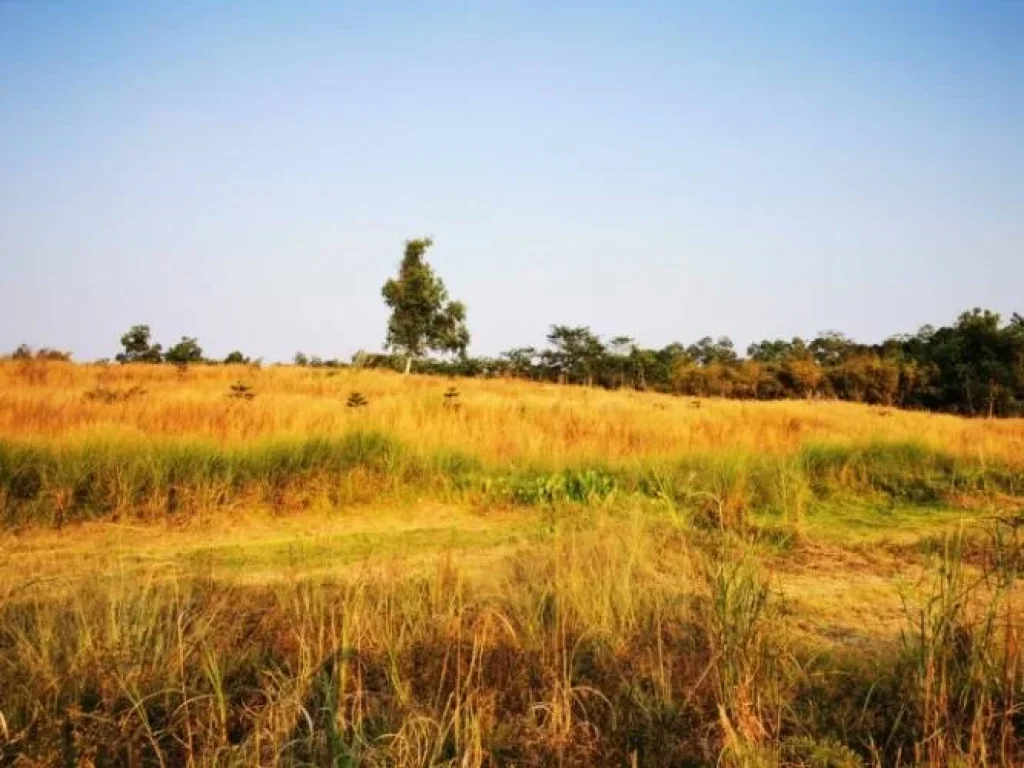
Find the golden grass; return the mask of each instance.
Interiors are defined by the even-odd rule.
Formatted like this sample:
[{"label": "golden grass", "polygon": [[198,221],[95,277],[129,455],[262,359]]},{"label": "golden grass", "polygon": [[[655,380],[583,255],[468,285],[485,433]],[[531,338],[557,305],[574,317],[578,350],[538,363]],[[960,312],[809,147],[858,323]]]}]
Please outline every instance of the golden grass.
[{"label": "golden grass", "polygon": [[[0,445],[8,442],[6,491],[17,529],[0,529],[0,695],[0,764],[401,765],[587,764],[776,766],[1011,765],[1020,759],[1024,674],[1020,620],[1022,548],[1016,537],[996,540],[990,518],[964,539],[947,537],[966,521],[1010,515],[1020,504],[1024,420],[972,420],[838,403],[701,400],[500,380],[448,380],[375,371],[231,367],[111,366],[0,362]],[[585,492],[524,495],[483,490],[503,478],[528,492],[564,476],[591,483]],[[310,452],[305,438],[367,438]],[[445,450],[487,464],[461,474]],[[509,465],[533,463],[544,471],[505,479]],[[252,386],[252,401],[228,396],[238,380]],[[675,475],[661,474],[660,459],[683,458]],[[80,517],[55,515],[81,496]],[[351,392],[361,392],[368,406],[345,407]],[[442,396],[452,385],[459,390],[457,409]],[[29,524],[52,519],[61,530]],[[132,517],[146,503],[153,514]]]},{"label": "golden grass", "polygon": [[[700,400],[626,391],[615,392],[506,380],[443,379],[364,370],[318,370],[279,366],[262,369],[232,366],[195,366],[182,373],[170,366],[40,364],[0,363],[0,437],[66,443],[96,437],[139,439],[188,436],[235,444],[263,437],[338,436],[357,430],[380,430],[415,450],[456,448],[492,462],[543,460],[548,464],[594,462],[608,463],[726,451],[790,454],[809,442],[911,441],[967,458],[1024,467],[1024,419],[974,420],[833,402]],[[230,386],[238,380],[250,385],[257,396],[251,402],[229,398]],[[126,393],[134,387],[145,392],[112,403],[89,397],[90,392]],[[345,399],[353,390],[364,394],[370,405],[356,409],[345,408]],[[453,384],[460,392],[458,409],[445,408],[443,392]]]},{"label": "golden grass", "polygon": [[[480,512],[453,505],[424,502],[412,506],[394,507],[372,504],[344,511],[309,511],[280,516],[257,510],[234,516],[213,516],[203,523],[182,525],[93,522],[62,530],[34,529],[17,533],[0,532],[0,599],[53,599],[73,594],[84,586],[110,582],[167,583],[198,578],[224,585],[267,586],[313,579],[332,580],[371,576],[397,581],[429,574],[440,558],[456,563],[463,579],[479,588],[508,591],[494,580],[519,553],[532,550],[548,536],[539,533],[539,513],[523,509]],[[831,544],[808,543],[798,551],[761,557],[776,594],[785,600],[795,626],[807,640],[828,645],[897,640],[903,616],[899,584],[919,579],[923,572],[920,559],[906,556],[906,549],[886,549],[886,540],[874,539],[868,551],[842,546],[857,543],[860,535],[840,527],[831,533]],[[603,521],[600,526],[611,534],[602,547],[635,549],[634,559],[652,562],[666,554],[647,551],[645,522],[640,515],[624,522]],[[594,576],[589,570],[566,569],[570,578],[579,578],[578,589],[594,588],[596,594],[628,592],[637,587],[627,581],[585,583]],[[681,594],[693,587],[678,569],[671,570],[675,590]],[[944,526],[930,525],[922,533],[948,532],[958,525],[947,518]],[[900,538],[909,547],[922,537],[906,530]],[[567,551],[574,551],[572,531],[562,536]]]},{"label": "golden grass", "polygon": [[282,516],[263,510],[251,510],[239,515],[215,515],[200,524],[180,525],[94,522],[63,530],[44,529],[16,532],[0,531],[0,595],[52,599],[88,584],[112,578],[143,581],[203,578],[226,584],[270,584],[298,579],[339,577],[397,567],[408,577],[441,554],[456,556],[468,574],[471,562],[490,562],[530,539],[523,525],[532,523],[527,512],[490,512],[485,515],[457,506],[425,502],[412,509],[371,504],[342,513],[332,510],[308,511]]}]

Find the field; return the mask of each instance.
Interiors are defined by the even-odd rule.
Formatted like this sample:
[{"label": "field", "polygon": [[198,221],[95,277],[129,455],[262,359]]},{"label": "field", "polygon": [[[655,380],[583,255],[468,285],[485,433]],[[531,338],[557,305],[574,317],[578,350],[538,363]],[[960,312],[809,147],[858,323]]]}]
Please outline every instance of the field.
[{"label": "field", "polygon": [[1024,420],[973,420],[832,402],[751,403],[497,380],[451,380],[362,370],[232,366],[85,365],[0,362],[0,765],[301,765],[1024,766],[1024,593],[1017,578],[1024,563]]}]

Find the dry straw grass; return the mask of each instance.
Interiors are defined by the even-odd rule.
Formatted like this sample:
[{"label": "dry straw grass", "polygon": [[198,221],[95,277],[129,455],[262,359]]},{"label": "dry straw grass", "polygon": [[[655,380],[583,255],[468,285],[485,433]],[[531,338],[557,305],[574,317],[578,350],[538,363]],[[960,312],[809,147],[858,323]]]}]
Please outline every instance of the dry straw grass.
[{"label": "dry straw grass", "polygon": [[[460,409],[446,408],[444,394],[450,383],[442,379],[365,370],[330,370],[287,367],[195,366],[183,373],[170,366],[112,366],[0,363],[0,437],[67,443],[95,437],[122,439],[190,436],[230,444],[271,437],[341,436],[357,430],[379,430],[420,451],[456,448],[493,462],[544,460],[545,464],[599,462],[603,464],[722,451],[790,454],[809,443],[851,444],[872,441],[911,441],[973,460],[1024,464],[1024,420],[977,420],[867,407],[846,403],[702,401],[626,391],[613,392],[506,380],[459,380]],[[231,385],[242,380],[257,395],[251,400],[230,399]],[[351,392],[360,392],[370,404],[358,409],[344,407]]]},{"label": "dry straw grass", "polygon": [[[0,536],[0,765],[427,765],[872,766],[1012,766],[1024,761],[1024,667],[1017,576],[1024,565],[1013,509],[1024,490],[1024,421],[969,420],[835,403],[703,401],[496,380],[459,380],[457,409],[445,380],[370,371],[232,367],[92,366],[0,363],[0,509],[13,529]],[[944,537],[950,513],[1004,519],[990,536]],[[895,575],[913,575],[900,601]],[[891,527],[904,538],[884,543]]]}]

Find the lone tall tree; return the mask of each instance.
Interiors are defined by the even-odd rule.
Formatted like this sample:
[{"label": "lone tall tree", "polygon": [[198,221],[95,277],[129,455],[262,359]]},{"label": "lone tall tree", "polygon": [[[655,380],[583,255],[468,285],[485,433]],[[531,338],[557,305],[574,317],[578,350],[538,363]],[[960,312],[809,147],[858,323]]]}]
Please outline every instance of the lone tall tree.
[{"label": "lone tall tree", "polygon": [[464,355],[470,338],[466,323],[466,308],[461,302],[450,300],[444,284],[424,258],[427,249],[434,244],[430,238],[407,240],[397,279],[389,279],[382,288],[383,298],[392,311],[388,324],[386,343],[387,347],[406,356],[406,374],[410,371],[413,360],[421,357],[429,350]]}]

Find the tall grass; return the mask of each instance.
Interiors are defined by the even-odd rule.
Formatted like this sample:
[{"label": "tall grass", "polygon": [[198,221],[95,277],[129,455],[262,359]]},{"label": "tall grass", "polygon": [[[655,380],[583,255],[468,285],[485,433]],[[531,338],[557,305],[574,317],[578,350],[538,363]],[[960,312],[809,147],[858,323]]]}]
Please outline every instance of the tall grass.
[{"label": "tall grass", "polygon": [[[1018,765],[1022,754],[1024,692],[1019,634],[1003,598],[976,603],[984,587],[965,584],[963,563],[952,546],[908,613],[903,645],[860,667],[831,662],[798,644],[785,630],[785,607],[753,560],[722,538],[707,550],[674,527],[631,519],[562,529],[552,538],[516,554],[484,581],[444,557],[422,576],[357,575],[332,583],[307,580],[260,587],[229,587],[202,581],[93,583],[58,597],[11,600],[0,606],[0,688],[8,734],[0,749],[0,763],[22,758],[44,764],[279,765],[416,765],[571,764],[837,766],[880,765]],[[805,716],[812,707],[846,702],[857,715],[846,720]],[[804,684],[816,664],[818,687]]]},{"label": "tall grass", "polygon": [[[1017,745],[1024,716],[1024,657],[1020,649],[1022,628],[1011,603],[1011,589],[1017,576],[1016,567],[999,557],[995,565],[973,574],[965,567],[962,535],[948,538],[933,576],[907,605],[909,625],[903,636],[904,659],[907,665],[907,700],[913,705],[908,717],[919,738],[913,754],[918,765],[935,766],[989,764],[1009,765],[1017,755]],[[1004,554],[1006,542],[998,541],[994,551]]]},{"label": "tall grass", "polygon": [[1004,463],[981,463],[912,443],[874,443],[863,445],[809,445],[789,457],[742,453],[692,454],[678,460],[568,466],[536,461],[524,466],[502,465],[450,448],[423,453],[380,431],[354,431],[340,437],[281,438],[242,445],[224,445],[192,439],[134,440],[96,440],[66,445],[32,441],[0,440],[0,520],[9,525],[58,524],[97,518],[183,518],[214,510],[257,504],[287,511],[320,503],[343,505],[412,492],[484,502],[539,505],[569,502],[590,506],[629,497],[660,498],[683,507],[713,527],[741,531],[753,510],[774,514],[798,527],[812,501],[851,497],[907,502],[937,503],[964,496],[1024,495],[1024,472]]},{"label": "tall grass", "polygon": [[[281,438],[338,437],[353,431],[383,432],[422,453],[453,448],[488,462],[517,463],[547,462],[562,466],[672,459],[691,454],[730,453],[788,455],[811,443],[839,445],[911,441],[977,462],[1024,464],[1024,420],[969,420],[940,415],[894,411],[842,403],[703,401],[701,408],[690,408],[690,400],[628,391],[613,392],[500,380],[460,381],[460,409],[445,408],[446,380],[359,370],[323,371],[285,367],[253,369],[230,366],[197,366],[182,374],[168,366],[93,366],[56,363],[34,365],[31,376],[18,363],[0,362],[0,437],[66,443],[92,438],[187,437],[222,444]],[[252,390],[252,401],[232,397],[232,386],[241,381]],[[346,408],[347,397],[357,390],[369,403],[363,408]]]},{"label": "tall grass", "polygon": [[[458,409],[445,406],[445,381],[375,372],[47,365],[0,364],[0,526],[23,529],[3,540],[62,539],[75,533],[30,530],[88,520],[189,521],[265,508],[277,513],[366,503],[433,514],[438,501],[486,516],[496,509],[516,520],[517,537],[458,561],[451,551],[335,570],[331,576],[220,581],[184,560],[172,573],[136,562],[69,583],[0,583],[0,765],[453,765],[1007,766],[1024,764],[1024,684],[1017,576],[1024,563],[1011,512],[988,538],[933,539],[934,563],[919,548],[900,551],[910,564],[901,635],[825,644],[809,636],[771,568],[849,568],[850,587],[876,562],[861,550],[819,552],[803,531],[818,512],[860,506],[878,514],[910,507],[923,517],[946,505],[1011,511],[1024,495],[1024,428],[1020,421],[982,422],[837,404],[706,402],[698,410],[671,398],[499,381],[466,381]],[[793,533],[793,550],[782,550],[760,534],[779,524]],[[229,395],[240,376],[254,398]],[[356,390],[367,404],[348,409],[345,398]]]}]

